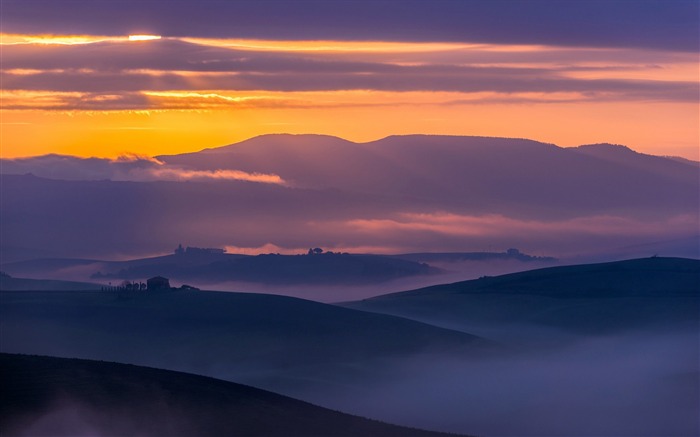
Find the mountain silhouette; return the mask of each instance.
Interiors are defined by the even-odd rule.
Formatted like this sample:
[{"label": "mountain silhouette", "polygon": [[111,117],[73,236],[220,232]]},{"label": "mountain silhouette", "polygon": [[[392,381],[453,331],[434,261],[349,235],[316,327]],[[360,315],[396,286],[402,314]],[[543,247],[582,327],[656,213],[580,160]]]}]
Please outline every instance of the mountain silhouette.
[{"label": "mountain silhouette", "polygon": [[[700,205],[699,167],[691,163],[637,153],[620,146],[598,145],[569,148],[522,139],[421,135],[393,136],[367,143],[355,143],[326,135],[265,135],[221,148],[151,159],[112,161],[52,156],[2,161],[0,211],[3,260],[78,257],[121,259],[171,252],[173,242],[190,241],[198,246],[259,248],[271,243],[284,249],[320,246],[343,252],[356,248],[379,247],[385,252],[461,252],[472,248],[516,246],[524,250],[557,256],[592,253],[661,241],[676,241],[697,237]],[[700,257],[700,253],[673,251],[669,255]],[[256,182],[255,175],[269,175],[269,183]],[[651,256],[643,251],[628,256]],[[176,179],[161,180],[163,173]]]}]

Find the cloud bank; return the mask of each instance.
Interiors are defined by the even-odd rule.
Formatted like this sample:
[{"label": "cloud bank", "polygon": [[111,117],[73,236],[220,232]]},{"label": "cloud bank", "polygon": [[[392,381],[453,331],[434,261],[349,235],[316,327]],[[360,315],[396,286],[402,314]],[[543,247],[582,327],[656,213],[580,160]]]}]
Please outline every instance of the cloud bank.
[{"label": "cloud bank", "polygon": [[168,165],[154,158],[136,155],[126,155],[116,159],[86,158],[58,155],[47,155],[39,157],[0,160],[1,172],[5,174],[31,174],[41,177],[66,180],[93,180],[136,181],[141,182],[156,181],[221,180],[244,181],[271,184],[285,185],[287,183],[279,175],[254,172],[249,172],[231,169],[196,170],[179,168],[178,166]]},{"label": "cloud bank", "polygon": [[3,45],[3,109],[84,110],[98,111],[164,109],[211,109],[257,107],[304,106],[310,104],[292,96],[271,98],[264,93],[375,91],[391,93],[422,92],[450,92],[459,95],[450,99],[452,104],[501,101],[562,102],[560,95],[565,94],[568,101],[640,101],[695,102],[700,92],[695,76],[696,56],[692,54],[643,50],[569,48],[442,43],[434,54],[435,43],[335,43],[319,48],[312,42],[256,42],[197,39],[193,40],[172,38],[151,41],[105,40],[98,38],[94,43],[56,44],[35,43]]}]

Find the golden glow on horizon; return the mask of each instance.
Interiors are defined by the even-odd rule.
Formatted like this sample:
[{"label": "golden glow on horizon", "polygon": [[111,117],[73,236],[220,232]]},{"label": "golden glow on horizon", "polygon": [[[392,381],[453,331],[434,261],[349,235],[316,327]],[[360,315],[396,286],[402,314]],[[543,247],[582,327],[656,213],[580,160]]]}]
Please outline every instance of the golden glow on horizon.
[{"label": "golden glow on horizon", "polygon": [[[624,144],[640,152],[661,155],[676,155],[696,160],[700,159],[697,143],[698,105],[657,104],[656,110],[668,116],[661,118],[643,105],[623,102],[584,106],[574,103],[550,105],[525,105],[499,104],[467,106],[437,104],[430,106],[395,105],[366,107],[336,102],[335,108],[319,107],[297,108],[271,107],[230,109],[213,111],[150,111],[78,112],[4,111],[0,133],[0,156],[7,158],[55,153],[83,156],[117,157],[131,152],[152,156],[160,154],[183,153],[229,144],[267,133],[312,133],[334,135],[357,142],[369,141],[393,134],[431,134],[472,135],[526,138],[567,146],[604,142]],[[668,132],[674,132],[674,137],[670,140]]]},{"label": "golden glow on horizon", "polygon": [[231,102],[242,102],[269,98],[265,96],[235,96],[225,95],[228,93],[204,92],[176,91],[144,91],[143,94],[148,96],[169,98],[190,99],[218,99]]},{"label": "golden glow on horizon", "polygon": [[30,44],[53,45],[80,45],[104,42],[111,42],[128,41],[127,37],[104,36],[90,35],[34,35],[12,34],[0,34],[0,45],[17,45]]},{"label": "golden glow on horizon", "polygon": [[[124,63],[122,69],[106,70],[89,63],[71,68],[63,64],[16,64],[6,69],[0,114],[0,157],[19,157],[51,153],[113,157],[129,152],[150,155],[188,152],[232,143],[265,133],[323,133],[361,142],[390,135],[411,133],[496,136],[526,138],[568,146],[599,142],[621,143],[641,152],[699,159],[700,116],[697,101],[688,101],[687,90],[698,82],[697,54],[614,49],[568,48],[554,46],[364,41],[289,41],[166,37],[170,40],[201,45],[200,49],[223,56],[191,63],[174,63],[178,69],[160,68],[158,63]],[[385,82],[391,84],[393,71],[425,66],[428,77],[434,69],[447,78],[452,70],[439,70],[445,66],[485,70],[472,77],[486,84],[471,91],[439,91],[404,89],[299,91],[284,81],[298,73],[303,85],[315,90],[316,84],[302,75],[317,73],[311,68],[287,69],[292,63],[273,64],[272,70],[255,70],[268,62],[246,64],[258,52],[265,52],[264,59],[277,59],[270,52],[281,52],[285,60],[314,60],[333,67],[328,74],[370,77],[386,73]],[[102,42],[127,43],[162,39],[156,35],[105,36],[0,34],[1,45],[77,46]],[[591,92],[585,83],[601,80],[635,85],[638,81],[682,85],[679,99],[666,101],[663,92],[635,95],[613,85]],[[532,79],[538,79],[538,68],[558,81],[579,81],[574,88],[543,87],[541,91],[520,91],[508,88],[509,78],[532,70]],[[171,46],[157,43],[152,46],[137,45],[116,51],[124,60],[132,52],[146,53]],[[342,71],[344,61],[389,66],[385,69]],[[216,70],[216,62],[229,60],[228,50],[246,69]],[[76,75],[85,83],[94,75],[97,84],[107,83],[105,90],[76,87]],[[28,47],[26,53],[66,50],[77,57],[82,48],[62,49]],[[140,85],[131,87],[129,75],[142,75]],[[110,44],[89,53],[112,53]],[[64,88],[50,89],[57,82],[52,74],[63,80]],[[25,53],[21,47],[12,47],[6,53]],[[32,86],[8,88],[12,82]],[[220,85],[247,89],[216,89]],[[340,88],[346,83],[339,79],[333,83]],[[471,76],[461,80],[470,84]]]},{"label": "golden glow on horizon", "polygon": [[29,44],[52,45],[81,45],[105,42],[128,42],[141,41],[160,40],[162,37],[158,35],[148,35],[142,34],[123,36],[109,36],[87,35],[36,35],[14,34],[8,34],[0,33],[0,45],[18,45]]},{"label": "golden glow on horizon", "polygon": [[[475,49],[490,46],[483,44],[445,43],[433,42],[394,42],[372,41],[302,41],[235,39],[223,39],[183,37],[179,40],[195,44],[243,50],[297,52],[421,52],[443,51],[452,50]],[[508,46],[512,47],[530,47],[528,46]]]}]

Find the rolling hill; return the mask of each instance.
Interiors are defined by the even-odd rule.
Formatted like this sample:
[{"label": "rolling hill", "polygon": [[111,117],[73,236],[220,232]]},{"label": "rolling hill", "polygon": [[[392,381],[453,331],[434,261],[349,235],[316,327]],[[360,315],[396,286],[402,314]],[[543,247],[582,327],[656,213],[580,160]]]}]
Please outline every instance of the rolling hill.
[{"label": "rolling hill", "polygon": [[347,307],[407,317],[438,325],[480,332],[486,327],[517,331],[517,325],[541,326],[576,333],[609,333],[641,328],[669,328],[677,326],[696,327],[700,319],[700,260],[655,257],[606,263],[555,267],[430,287],[347,303]]},{"label": "rolling hill", "polygon": [[444,434],[401,427],[340,413],[270,392],[239,384],[191,374],[109,362],[8,354],[0,355],[0,378],[3,395],[0,399],[0,434],[7,437],[34,435],[73,436],[86,435],[119,436],[131,435],[148,436],[352,436],[448,436]]},{"label": "rolling hill", "polygon": [[[328,252],[298,255],[262,254],[256,256],[224,253],[208,249],[191,248],[190,252],[148,258],[119,261],[108,261],[77,259],[36,259],[0,264],[2,269],[13,274],[37,278],[48,277],[62,279],[90,279],[104,283],[111,282],[116,284],[123,280],[140,280],[159,275],[181,282],[202,284],[215,284],[231,281],[282,286],[303,284],[308,285],[369,285],[398,279],[440,274],[441,270],[432,264],[445,263],[452,268],[459,263],[485,263],[493,261],[511,261],[514,266],[522,264],[521,269],[535,263],[555,263],[556,259],[549,257],[534,257],[512,249],[508,252],[444,253],[422,253],[386,255],[355,254]],[[9,290],[30,290],[32,288],[1,288]],[[65,285],[55,289],[70,290]],[[75,290],[81,289],[77,282]],[[439,283],[439,278],[435,278],[434,283]],[[91,289],[100,289],[93,284]]]},{"label": "rolling hill", "polygon": [[464,357],[476,357],[491,350],[492,343],[465,333],[444,329],[397,317],[359,311],[288,297],[245,293],[171,291],[161,292],[3,292],[0,307],[3,318],[0,334],[1,352],[26,353],[116,361],[195,373],[246,383],[287,393],[302,389],[331,387],[338,384],[349,384],[353,380],[371,380],[384,377],[387,362],[426,353],[447,354]]}]

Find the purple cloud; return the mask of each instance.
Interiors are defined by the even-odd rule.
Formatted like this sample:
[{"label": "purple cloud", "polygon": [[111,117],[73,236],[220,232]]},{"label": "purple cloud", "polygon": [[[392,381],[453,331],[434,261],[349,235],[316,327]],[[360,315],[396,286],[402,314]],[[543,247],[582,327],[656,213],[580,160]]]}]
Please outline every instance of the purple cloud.
[{"label": "purple cloud", "polygon": [[599,1],[575,0],[565,2],[554,0],[510,1],[506,0],[476,1],[440,0],[429,2],[418,0],[380,0],[368,2],[313,0],[240,0],[225,2],[214,0],[184,0],[165,3],[158,0],[73,0],[67,8],[64,3],[48,0],[4,0],[2,24],[5,33],[95,34],[124,35],[139,33],[154,33],[169,36],[233,37],[266,39],[436,41],[454,41],[539,44],[585,47],[646,47],[697,52],[698,46],[699,4],[692,0],[661,1],[653,0],[631,2],[623,0]]}]

